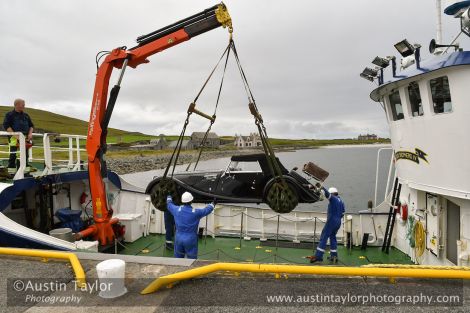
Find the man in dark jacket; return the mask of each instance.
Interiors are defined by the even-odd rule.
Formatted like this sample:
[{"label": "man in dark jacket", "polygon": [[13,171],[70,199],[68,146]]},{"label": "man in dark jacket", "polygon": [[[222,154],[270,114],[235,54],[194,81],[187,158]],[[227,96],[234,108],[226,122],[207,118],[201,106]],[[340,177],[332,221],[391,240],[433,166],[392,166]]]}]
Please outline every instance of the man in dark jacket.
[{"label": "man in dark jacket", "polygon": [[[16,99],[14,102],[14,109],[11,111],[6,113],[3,124],[4,129],[9,132],[21,132],[26,138],[27,143],[32,141],[33,128],[34,126],[28,114],[24,112],[25,105],[25,101],[22,99]],[[16,153],[18,149],[19,145],[19,141],[17,136],[14,135],[9,138],[9,143],[10,153],[8,167],[11,168],[16,168]],[[28,155],[26,150],[26,160],[28,159]]]}]

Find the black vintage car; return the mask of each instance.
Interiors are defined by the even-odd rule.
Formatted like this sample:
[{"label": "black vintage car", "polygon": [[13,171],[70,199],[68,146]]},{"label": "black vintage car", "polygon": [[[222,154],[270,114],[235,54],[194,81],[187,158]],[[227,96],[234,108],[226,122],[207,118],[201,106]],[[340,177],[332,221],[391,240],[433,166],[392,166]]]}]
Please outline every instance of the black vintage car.
[{"label": "black vintage car", "polygon": [[166,210],[165,196],[172,193],[174,200],[178,201],[183,192],[190,191],[194,197],[194,202],[210,202],[215,199],[218,203],[267,203],[275,212],[286,213],[292,210],[299,203],[314,203],[320,199],[320,192],[308,188],[309,181],[294,170],[288,171],[276,157],[283,176],[283,185],[288,187],[291,206],[283,209],[276,205],[270,196],[270,189],[274,188],[279,179],[273,177],[265,154],[233,155],[231,161],[225,170],[211,171],[202,171],[178,173],[171,178],[156,177],[148,186],[146,192],[151,195],[153,204],[160,210]]}]

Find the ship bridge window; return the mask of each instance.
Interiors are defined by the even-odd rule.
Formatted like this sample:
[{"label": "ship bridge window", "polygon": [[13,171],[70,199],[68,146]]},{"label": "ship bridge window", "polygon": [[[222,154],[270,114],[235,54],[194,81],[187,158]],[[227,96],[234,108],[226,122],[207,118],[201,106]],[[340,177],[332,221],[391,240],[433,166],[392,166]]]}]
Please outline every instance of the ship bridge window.
[{"label": "ship bridge window", "polygon": [[438,114],[443,113],[452,112],[452,104],[448,80],[447,76],[443,76],[430,80],[430,85],[432,96],[434,112]]},{"label": "ship bridge window", "polygon": [[404,119],[404,115],[401,101],[400,97],[399,92],[398,90],[394,90],[389,96],[390,110],[391,108],[392,117],[393,121]]},{"label": "ship bridge window", "polygon": [[408,90],[410,105],[412,116],[421,116],[424,114],[423,111],[422,101],[421,99],[419,87],[417,83],[415,82],[411,82],[408,87]]}]

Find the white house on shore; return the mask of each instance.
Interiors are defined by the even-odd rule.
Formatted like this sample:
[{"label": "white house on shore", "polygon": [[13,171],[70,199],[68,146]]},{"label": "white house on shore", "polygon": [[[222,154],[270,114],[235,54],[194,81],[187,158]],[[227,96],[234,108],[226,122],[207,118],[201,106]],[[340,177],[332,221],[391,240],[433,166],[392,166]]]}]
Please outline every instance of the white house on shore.
[{"label": "white house on shore", "polygon": [[248,136],[244,136],[235,134],[235,139],[234,144],[238,149],[257,147],[261,147],[262,145],[260,137],[257,133],[250,133],[250,135]]}]

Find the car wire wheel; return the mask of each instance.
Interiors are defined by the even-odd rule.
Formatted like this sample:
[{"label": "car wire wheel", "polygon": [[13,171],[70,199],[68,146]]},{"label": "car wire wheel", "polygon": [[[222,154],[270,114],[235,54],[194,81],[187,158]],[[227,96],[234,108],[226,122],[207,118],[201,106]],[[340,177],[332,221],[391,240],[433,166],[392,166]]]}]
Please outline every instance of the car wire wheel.
[{"label": "car wire wheel", "polygon": [[295,209],[298,203],[298,197],[296,192],[289,184],[284,181],[275,181],[270,187],[267,193],[266,198],[266,202],[274,212],[278,213],[288,213]]},{"label": "car wire wheel", "polygon": [[161,211],[167,211],[167,204],[166,200],[168,195],[172,196],[173,200],[175,204],[179,204],[179,195],[177,191],[177,186],[173,179],[169,178],[163,178],[155,184],[150,191],[151,201],[155,208]]}]

